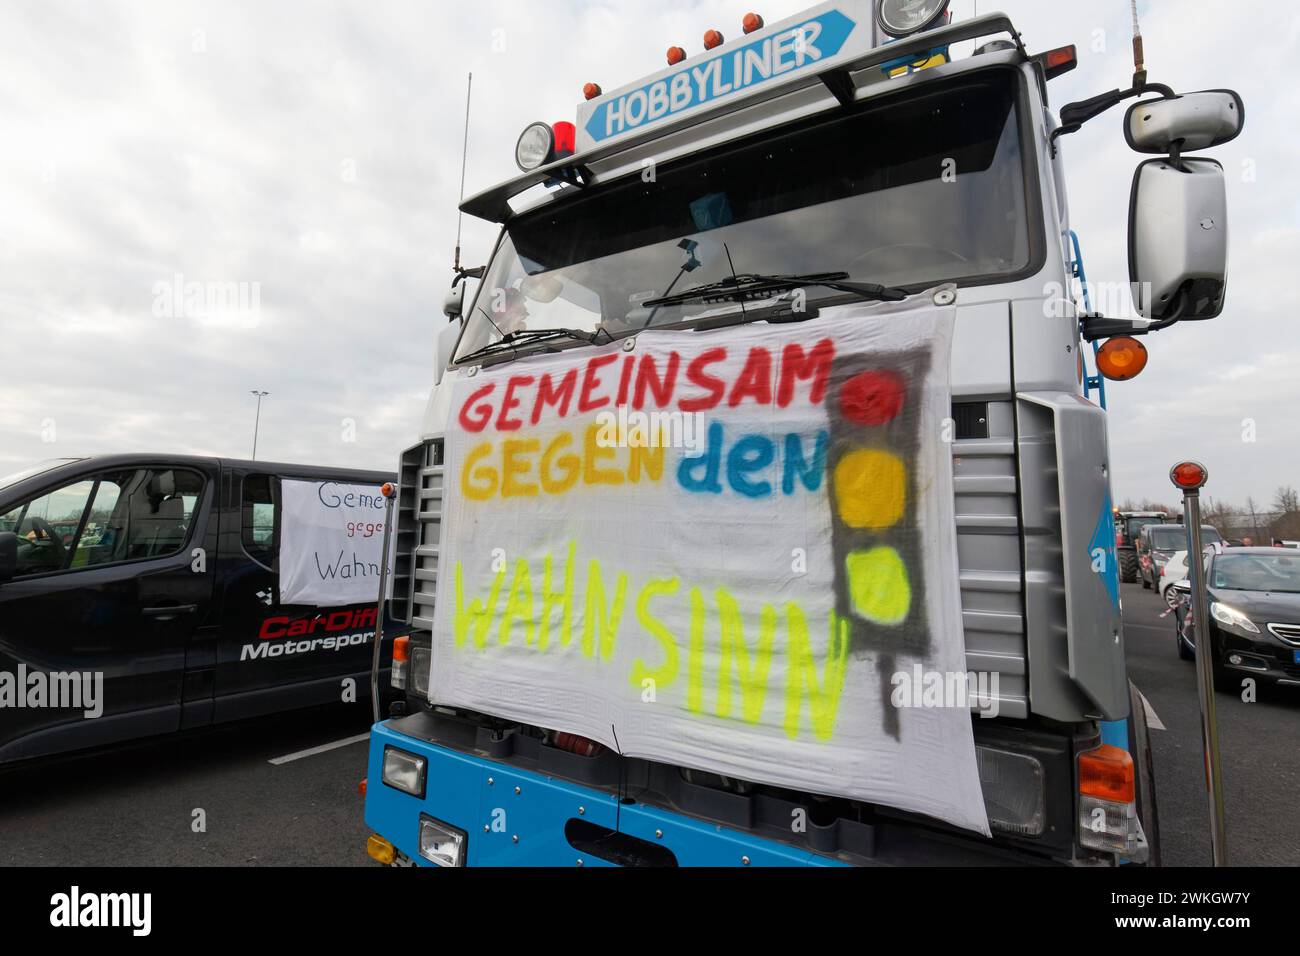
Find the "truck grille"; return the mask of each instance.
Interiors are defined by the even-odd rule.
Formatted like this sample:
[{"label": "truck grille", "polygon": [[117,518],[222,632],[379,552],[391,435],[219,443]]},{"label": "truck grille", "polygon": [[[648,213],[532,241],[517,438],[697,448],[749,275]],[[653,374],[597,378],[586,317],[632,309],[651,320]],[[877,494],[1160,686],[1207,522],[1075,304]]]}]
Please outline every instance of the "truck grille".
[{"label": "truck grille", "polygon": [[[968,670],[995,673],[999,675],[998,702],[1000,715],[1023,719],[1028,713],[1025,622],[1022,595],[1022,562],[1016,462],[1014,411],[1011,402],[995,402],[954,406],[957,439],[952,446],[962,614]],[[962,409],[973,410],[964,423]]]},{"label": "truck grille", "polygon": [[443,492],[443,440],[425,441],[403,452],[400,464],[396,528],[398,537],[393,568],[393,592],[392,613],[395,618],[413,626],[432,630],[433,608],[437,580]]}]

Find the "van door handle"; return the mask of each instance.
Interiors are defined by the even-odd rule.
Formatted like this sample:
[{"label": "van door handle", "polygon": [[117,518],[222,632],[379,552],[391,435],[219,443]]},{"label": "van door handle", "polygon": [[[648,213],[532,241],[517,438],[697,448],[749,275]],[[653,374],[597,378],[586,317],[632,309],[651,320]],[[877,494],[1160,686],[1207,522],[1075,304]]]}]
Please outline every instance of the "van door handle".
[{"label": "van door handle", "polygon": [[197,604],[182,605],[142,608],[142,614],[147,617],[151,617],[163,620],[168,620],[181,615],[197,613],[198,608]]}]

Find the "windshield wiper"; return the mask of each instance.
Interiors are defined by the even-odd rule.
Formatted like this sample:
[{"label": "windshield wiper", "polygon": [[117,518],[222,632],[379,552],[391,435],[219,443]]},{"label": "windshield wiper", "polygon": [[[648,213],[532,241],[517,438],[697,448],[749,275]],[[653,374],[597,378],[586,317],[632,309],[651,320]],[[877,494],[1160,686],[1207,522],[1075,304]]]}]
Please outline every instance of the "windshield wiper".
[{"label": "windshield wiper", "polygon": [[584,331],[566,328],[547,328],[549,329],[521,330],[505,334],[502,338],[468,354],[457,360],[458,365],[477,359],[509,351],[515,351],[522,346],[528,346],[556,339],[567,339],[591,344],[595,344],[601,332],[588,333]]},{"label": "windshield wiper", "polygon": [[712,302],[734,301],[741,302],[765,299],[781,293],[809,286],[819,286],[851,294],[868,301],[902,301],[908,296],[904,290],[871,283],[850,281],[846,271],[802,275],[776,275],[742,274],[688,289],[676,294],[641,302],[642,307],[651,308],[684,304],[691,301]]}]

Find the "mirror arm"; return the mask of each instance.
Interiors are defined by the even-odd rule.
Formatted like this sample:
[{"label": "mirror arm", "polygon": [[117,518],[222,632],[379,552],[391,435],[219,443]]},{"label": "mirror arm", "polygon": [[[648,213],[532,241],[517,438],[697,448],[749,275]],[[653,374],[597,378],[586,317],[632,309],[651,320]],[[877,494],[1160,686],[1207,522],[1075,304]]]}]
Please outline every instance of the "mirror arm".
[{"label": "mirror arm", "polygon": [[1138,336],[1161,330],[1178,322],[1185,310],[1186,296],[1181,296],[1177,307],[1172,314],[1163,319],[1155,321],[1120,319],[1109,318],[1097,313],[1090,313],[1080,316],[1080,333],[1083,340],[1091,342],[1119,335]]},{"label": "mirror arm", "polygon": [[453,288],[465,279],[470,278],[477,279],[481,279],[486,271],[486,266],[480,266],[471,268],[462,268],[458,267],[454,270],[456,274],[452,283]]},{"label": "mirror arm", "polygon": [[1067,104],[1061,108],[1060,115],[1061,125],[1051,133],[1050,142],[1053,159],[1056,155],[1056,140],[1061,136],[1076,132],[1087,122],[1127,99],[1142,95],[1149,92],[1159,93],[1165,99],[1177,98],[1174,90],[1163,84],[1144,83],[1125,90],[1114,90],[1080,101]]}]

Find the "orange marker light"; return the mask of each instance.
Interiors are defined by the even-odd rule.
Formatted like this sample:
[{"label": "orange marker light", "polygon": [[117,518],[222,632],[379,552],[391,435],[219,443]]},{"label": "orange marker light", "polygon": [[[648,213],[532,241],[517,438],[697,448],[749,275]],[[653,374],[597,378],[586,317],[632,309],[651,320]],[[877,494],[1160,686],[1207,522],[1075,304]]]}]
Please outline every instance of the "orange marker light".
[{"label": "orange marker light", "polygon": [[1073,64],[1076,59],[1076,48],[1073,45],[1059,48],[1049,51],[1046,55],[1046,66],[1050,69],[1057,69],[1061,67]]},{"label": "orange marker light", "polygon": [[1208,479],[1208,470],[1198,462],[1186,461],[1175,465],[1171,470],[1170,478],[1177,487],[1184,489],[1200,489]]},{"label": "orange marker light", "polygon": [[393,646],[393,658],[394,662],[406,662],[409,658],[409,636],[401,636],[394,639]]},{"label": "orange marker light", "polygon": [[381,487],[381,495],[386,498],[392,498],[395,493],[395,487],[392,483],[386,482]]},{"label": "orange marker light", "polygon": [[667,61],[669,65],[675,65],[686,59],[686,51],[682,48],[678,46],[670,46],[667,51]]},{"label": "orange marker light", "polygon": [[763,28],[765,24],[762,16],[756,13],[751,12],[746,14],[743,20],[743,29],[745,34],[749,34]]},{"label": "orange marker light", "polygon": [[395,849],[389,841],[377,835],[371,835],[367,842],[367,853],[369,857],[384,865],[391,865],[396,857]]},{"label": "orange marker light", "polygon": [[367,792],[367,778],[362,778],[358,786],[358,792],[360,796],[364,798]]},{"label": "orange marker light", "polygon": [[1133,760],[1128,752],[1111,745],[1103,745],[1096,749],[1083,753],[1078,757],[1079,780],[1079,794],[1121,803],[1129,803],[1135,801],[1135,781]]},{"label": "orange marker light", "polygon": [[711,50],[723,44],[725,39],[722,33],[716,30],[711,29],[706,32],[703,39],[705,49]]},{"label": "orange marker light", "polygon": [[602,95],[602,89],[598,84],[590,82],[584,85],[583,92],[586,100],[591,100]]},{"label": "orange marker light", "polygon": [[1096,359],[1098,368],[1102,375],[1111,380],[1129,380],[1141,373],[1147,364],[1148,354],[1144,346],[1131,336],[1118,336],[1108,340],[1100,349]]}]

